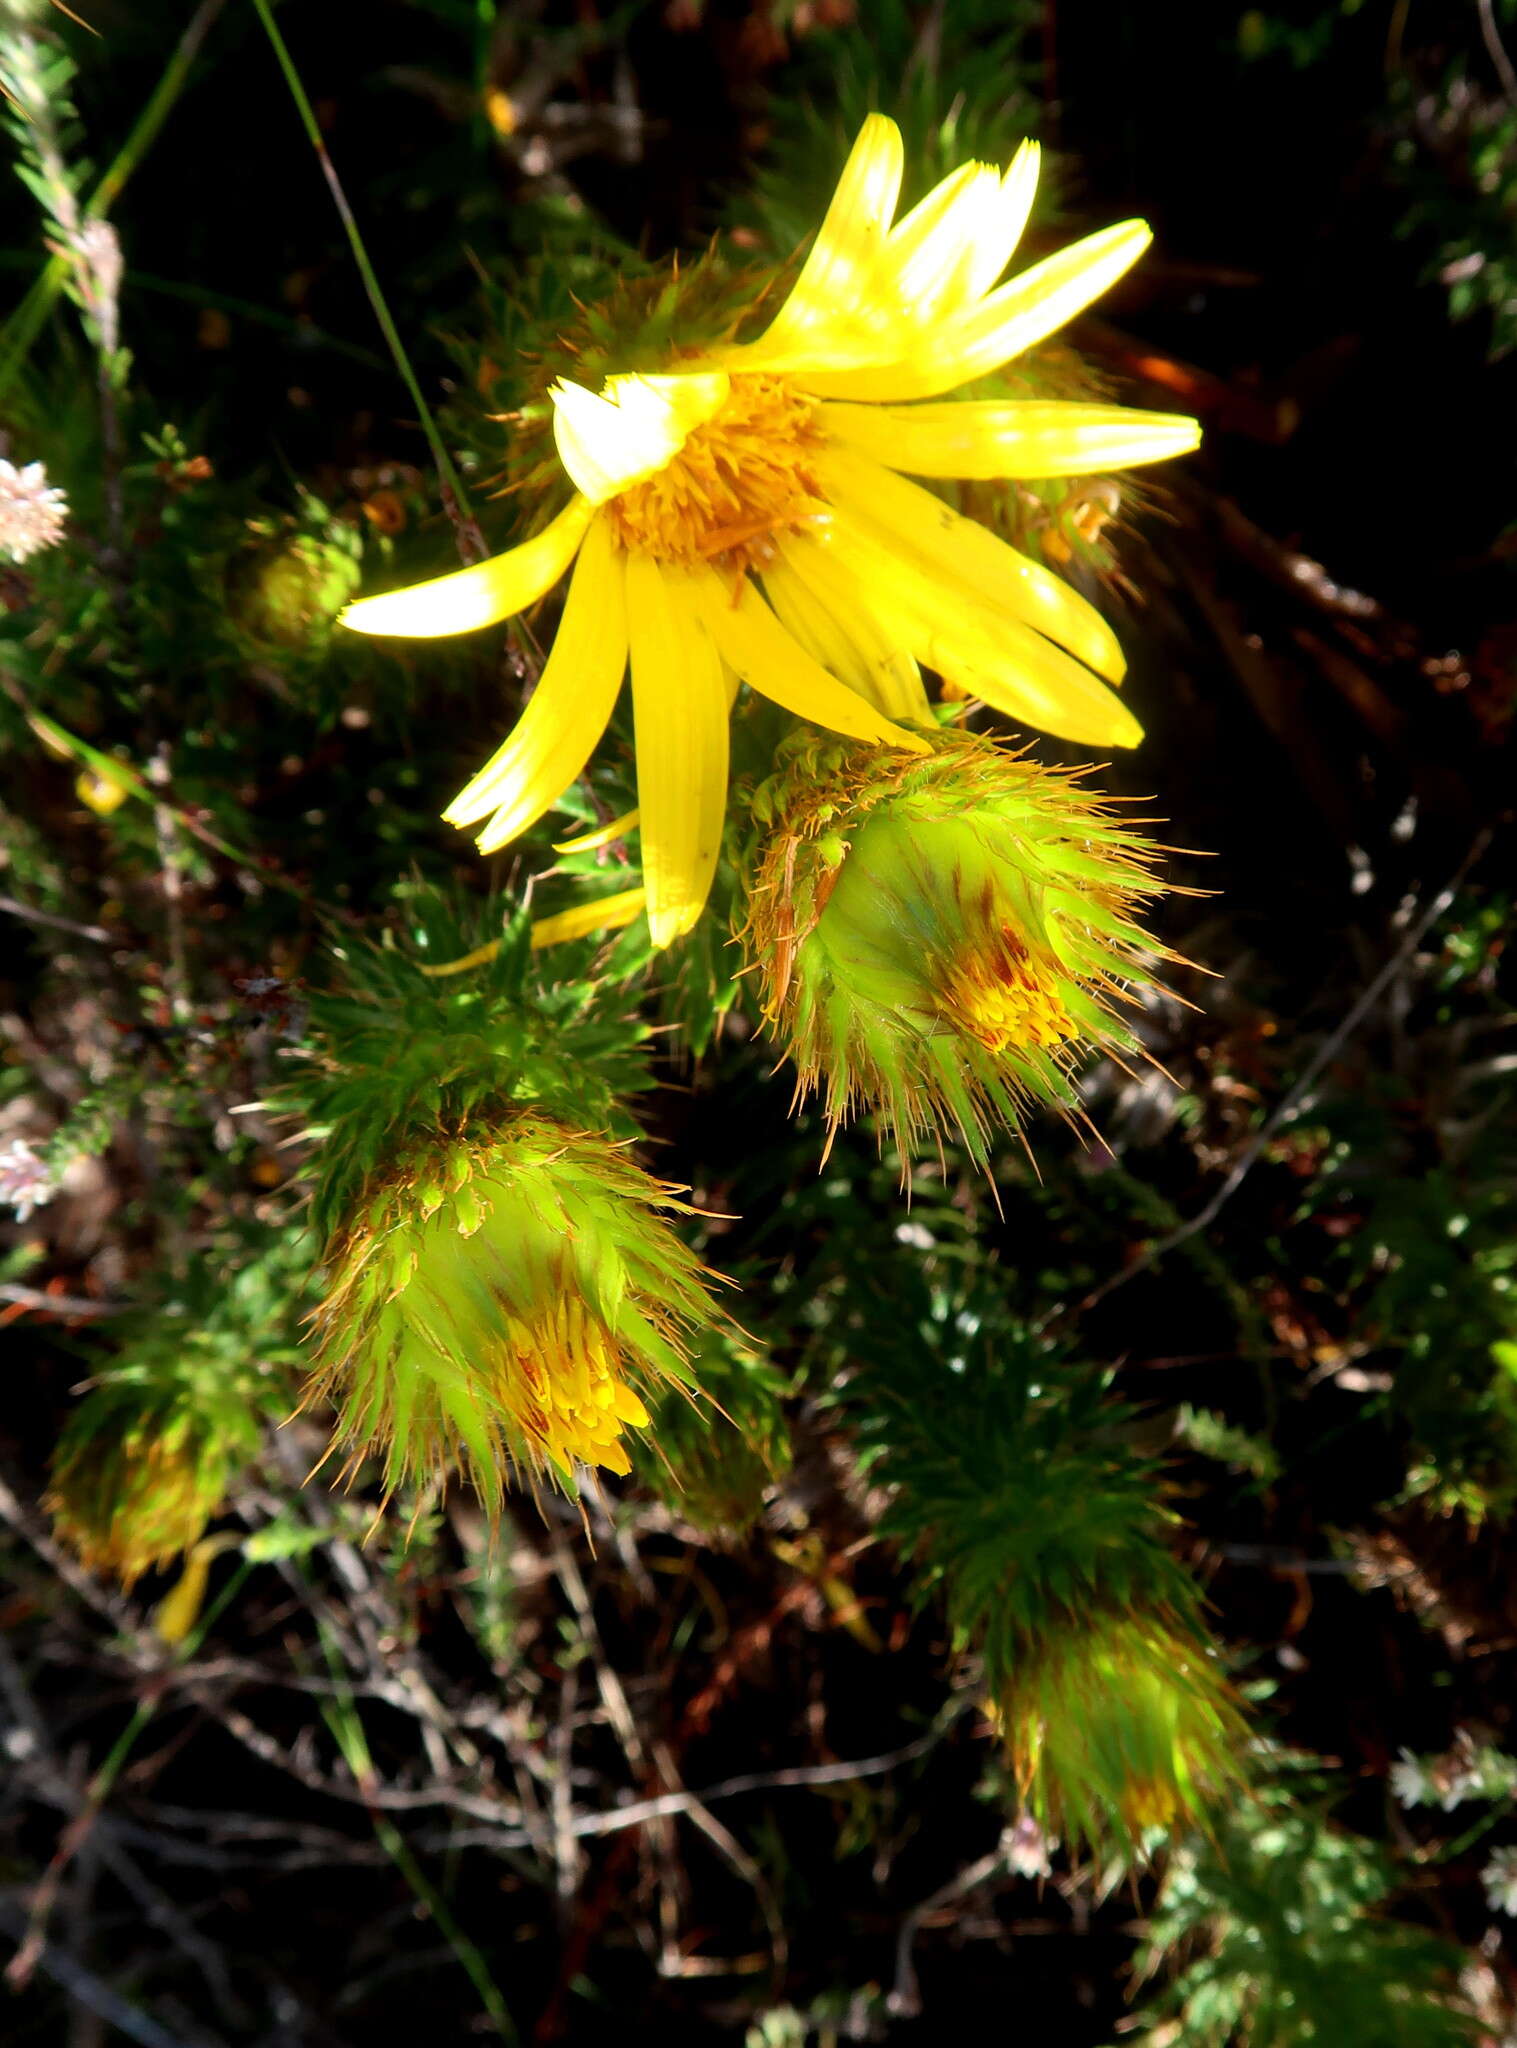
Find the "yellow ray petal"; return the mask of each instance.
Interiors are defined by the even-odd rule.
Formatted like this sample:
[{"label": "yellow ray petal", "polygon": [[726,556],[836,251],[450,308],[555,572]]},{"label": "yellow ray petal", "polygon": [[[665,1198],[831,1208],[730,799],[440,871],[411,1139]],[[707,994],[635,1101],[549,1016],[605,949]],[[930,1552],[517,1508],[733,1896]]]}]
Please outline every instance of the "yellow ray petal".
[{"label": "yellow ray petal", "polygon": [[883,263],[901,303],[913,311],[918,328],[967,314],[999,278],[1019,242],[1031,209],[1039,172],[1040,154],[1036,143],[1024,142],[1004,176],[992,165],[969,165],[943,182],[892,230]]},{"label": "yellow ray petal", "polygon": [[193,1630],[203,1605],[211,1563],[222,1553],[237,1548],[242,1539],[238,1535],[225,1534],[200,1540],[190,1551],[181,1577],[153,1612],[153,1630],[163,1642],[174,1645],[184,1642]]},{"label": "yellow ray petal", "polygon": [[964,690],[1021,722],[1091,748],[1135,748],[1143,739],[1143,727],[1134,714],[1110,689],[1030,630],[1010,636],[999,626],[983,631],[982,623],[971,615],[950,621],[947,640],[930,639],[920,645],[920,657]]},{"label": "yellow ray petal", "polygon": [[623,560],[604,521],[596,520],[585,537],[553,646],[535,691],[513,730],[493,758],[443,813],[447,822],[462,827],[490,817],[478,842],[481,852],[492,852],[535,822],[580,774],[612,714],[628,656]]},{"label": "yellow ray petal", "polygon": [[817,460],[817,475],[828,498],[908,560],[912,560],[972,602],[1001,611],[1059,642],[1109,681],[1119,682],[1125,673],[1125,657],[1113,631],[1092,605],[1054,574],[1006,545],[986,528],[962,516],[920,486],[850,452],[835,449]]},{"label": "yellow ray petal", "polygon": [[915,314],[915,324],[924,327],[946,310],[962,310],[975,240],[989,229],[1002,184],[999,171],[991,165],[970,163],[940,182],[891,232],[881,265],[881,277],[903,306]]},{"label": "yellow ray petal", "polygon": [[864,122],[840,178],[812,250],[792,290],[764,335],[756,342],[731,353],[732,364],[748,370],[782,369],[795,359],[803,360],[840,324],[845,330],[870,311],[870,288],[897,203],[904,164],[903,144],[898,126],[884,115],[871,114]]},{"label": "yellow ray petal", "polygon": [[786,632],[768,606],[745,578],[734,600],[730,588],[712,571],[694,573],[690,580],[691,593],[722,656],[747,684],[798,716],[854,738],[896,745],[918,752],[927,750],[925,740],[883,717],[866,699],[831,675]]},{"label": "yellow ray petal", "polygon": [[632,922],[644,910],[646,893],[642,886],[586,901],[562,912],[534,921],[531,930],[531,948],[535,950],[583,937],[597,931],[619,929]]},{"label": "yellow ray petal", "polygon": [[885,466],[915,475],[978,480],[1086,475],[1181,455],[1200,444],[1200,422],[1187,417],[1112,406],[1045,401],[988,401],[948,400],[914,405],[868,405],[827,402],[820,409],[820,420],[835,440]]},{"label": "yellow ray petal", "polygon": [[639,814],[634,807],[604,825],[576,836],[553,843],[553,852],[564,855],[597,850],[627,836],[638,826]]},{"label": "yellow ray petal", "polygon": [[1024,724],[1094,747],[1133,746],[1142,738],[1142,727],[1112,691],[1087,669],[1031,629],[974,600],[839,511],[823,542],[858,579],[880,626],[953,685],[979,697]]},{"label": "yellow ray petal", "polygon": [[593,507],[577,496],[538,536],[483,563],[404,589],[357,601],[340,614],[338,624],[359,632],[424,638],[439,637],[477,629],[519,613],[542,596],[557,582],[572,561],[593,515]]},{"label": "yellow ray petal", "polygon": [[1151,240],[1151,231],[1143,221],[1130,221],[1102,231],[1046,259],[994,291],[961,317],[940,323],[894,365],[861,364],[855,369],[796,370],[796,383],[814,395],[872,402],[891,402],[934,397],[985,374],[1050,335],[1101,294],[1136,261]]},{"label": "yellow ray petal", "polygon": [[1002,180],[997,203],[980,234],[973,253],[966,282],[968,300],[977,300],[995,284],[1018,247],[1032,208],[1040,173],[1041,153],[1036,141],[1023,141]]},{"label": "yellow ray petal", "polygon": [[915,660],[879,629],[846,572],[813,542],[797,534],[783,542],[779,557],[763,569],[764,589],[782,626],[809,655],[891,718],[930,722],[931,712]]},{"label": "yellow ray petal", "polygon": [[687,589],[691,579],[637,552],[627,557],[627,595],[643,872],[651,936],[655,948],[663,948],[695,926],[706,901],[720,847],[727,789],[729,706],[720,660]]},{"label": "yellow ray petal", "polygon": [[[839,378],[868,367],[878,376],[916,358],[925,330],[966,316],[1005,268],[1025,227],[1038,177],[1039,147],[1026,141],[1003,178],[994,166],[969,164],[950,174],[889,231],[869,271],[857,251],[851,267],[838,263],[815,289],[805,276],[761,340],[738,348],[714,351],[708,359],[732,369],[791,373],[806,379]],[[889,204],[893,206],[899,171],[892,166]],[[877,218],[889,222],[882,184]]]},{"label": "yellow ray petal", "polygon": [[689,375],[653,376],[628,375],[608,378],[599,396],[565,379],[553,384],[548,393],[554,404],[554,434],[561,462],[586,499],[595,506],[664,468],[681,449],[692,430],[712,419],[729,397],[729,380],[719,371]]},{"label": "yellow ray petal", "polygon": [[890,229],[885,248],[886,266],[895,277],[941,232],[945,222],[951,218],[965,194],[991,166],[971,161],[959,167],[942,179]]},{"label": "yellow ray petal", "polygon": [[501,951],[504,940],[497,938],[483,944],[464,955],[443,963],[431,964],[416,962],[417,971],[426,978],[447,978],[493,961]]}]

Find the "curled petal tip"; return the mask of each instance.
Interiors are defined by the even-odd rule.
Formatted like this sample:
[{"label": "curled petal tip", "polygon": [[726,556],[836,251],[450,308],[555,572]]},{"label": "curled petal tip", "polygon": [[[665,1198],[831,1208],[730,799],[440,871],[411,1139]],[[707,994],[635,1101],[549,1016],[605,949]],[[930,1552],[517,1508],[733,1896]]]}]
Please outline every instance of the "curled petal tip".
[{"label": "curled petal tip", "polygon": [[1116,705],[1114,700],[1113,708],[1114,712],[1109,734],[1103,743],[1128,749],[1137,747],[1145,737],[1143,726],[1124,705]]}]

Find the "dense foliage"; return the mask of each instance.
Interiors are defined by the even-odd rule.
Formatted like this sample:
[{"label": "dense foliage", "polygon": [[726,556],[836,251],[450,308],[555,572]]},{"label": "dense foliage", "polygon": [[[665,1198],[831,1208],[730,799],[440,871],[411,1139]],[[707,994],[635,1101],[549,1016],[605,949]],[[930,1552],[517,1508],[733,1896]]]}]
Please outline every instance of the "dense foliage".
[{"label": "dense foliage", "polygon": [[[1077,2048],[1499,2043],[1517,2038],[1510,1518],[1517,1499],[1517,1125],[1512,1114],[1513,333],[1517,6],[1169,10],[977,0],[686,0],[625,6],[386,0],[351,8],[0,0],[0,68],[14,170],[0,205],[8,311],[0,329],[0,1285],[10,1394],[0,1432],[0,1852],[8,2040],[326,2044],[392,2029],[529,2041],[939,2042],[950,2029]],[[704,919],[665,952],[623,905],[639,882],[633,718],[626,704],[562,808],[483,860],[439,815],[531,697],[559,604],[472,637],[371,640],[336,624],[344,604],[509,547],[554,500],[549,383],[643,365],[786,283],[868,111],[900,121],[911,203],[965,160],[1045,145],[1031,256],[1138,211],[1157,246],[1113,295],[984,391],[1197,414],[1202,452],[1152,471],[942,487],[957,506],[1095,601],[1125,647],[1145,744],[1106,763],[979,709],[886,779],[749,691],[732,719],[732,805]],[[1006,1080],[1004,1023],[954,1058],[917,1025],[895,840],[928,823],[946,920],[991,874],[1029,927],[1087,906],[1045,1033]],[[974,832],[924,798],[943,786],[1025,829],[1042,865],[1007,880]],[[875,819],[869,887],[837,891],[850,804]],[[839,1043],[879,1084],[836,1079]]]}]

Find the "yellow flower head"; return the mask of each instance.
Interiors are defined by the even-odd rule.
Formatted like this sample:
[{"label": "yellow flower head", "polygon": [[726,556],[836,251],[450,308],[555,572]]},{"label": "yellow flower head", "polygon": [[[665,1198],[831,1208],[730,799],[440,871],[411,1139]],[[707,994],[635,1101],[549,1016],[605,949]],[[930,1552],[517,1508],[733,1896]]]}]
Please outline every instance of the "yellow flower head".
[{"label": "yellow flower head", "polygon": [[1103,1611],[1097,1606],[1080,1619],[1054,1625],[1028,1648],[1003,1692],[987,1701],[990,1719],[1004,1742],[1023,1798],[1038,1822],[1068,1841],[1141,1849],[1146,1831],[1196,1825],[1218,1798],[1238,1786],[1244,1729],[1215,1657],[1200,1638],[1170,1615]]},{"label": "yellow flower head", "polygon": [[830,1132],[867,1109],[908,1158],[926,1141],[951,1129],[981,1162],[997,1127],[1016,1131],[1034,1106],[1078,1111],[1072,1075],[1089,1051],[1142,1052],[1121,1014],[1150,976],[1151,944],[1138,921],[1146,900],[1163,892],[1153,870],[1156,849],[1080,786],[1080,772],[1044,767],[985,736],[948,729],[933,736],[928,755],[908,758],[800,734],[786,744],[780,768],[755,797],[756,840],[746,865],[747,918],[738,934],[768,1029],[796,1062],[798,1097],[819,1093]]},{"label": "yellow flower head", "polygon": [[92,1572],[117,1577],[128,1590],[145,1571],[165,1568],[197,1541],[220,1504],[227,1473],[219,1464],[208,1479],[202,1460],[203,1446],[192,1441],[182,1427],[166,1438],[136,1433],[120,1440],[102,1439],[91,1448],[76,1441],[56,1463],[49,1501],[56,1533]]},{"label": "yellow flower head", "polygon": [[312,1395],[333,1402],[351,1466],[371,1451],[381,1459],[387,1490],[458,1465],[469,1474],[490,1514],[498,1514],[508,1473],[555,1478],[571,1490],[582,1466],[627,1473],[626,1431],[646,1428],[650,1416],[639,1391],[689,1383],[688,1336],[716,1319],[705,1272],[665,1220],[684,1206],[605,1137],[575,1131],[536,1110],[519,1113],[486,1141],[440,1141],[419,1153],[358,1209],[327,1252],[332,1284],[314,1319],[320,1343]]},{"label": "yellow flower head", "polygon": [[811,252],[790,294],[761,338],[676,357],[665,374],[611,376],[597,393],[562,379],[551,388],[557,454],[576,495],[536,538],[477,567],[353,605],[343,619],[357,630],[430,637],[482,627],[531,606],[577,561],[554,646],[529,707],[497,754],[444,814],[460,827],[485,822],[478,847],[493,851],[535,822],[582,771],[609,719],[630,657],[644,882],[653,943],[662,947],[694,926],[706,900],[720,844],[725,804],[729,708],[739,680],[800,716],[848,737],[921,752],[925,742],[903,723],[928,717],[918,663],[1026,724],[1101,748],[1136,743],[1141,728],[1108,686],[1121,682],[1125,661],[1109,626],[1074,590],[907,477],[985,479],[1079,475],[1183,453],[1199,439],[1195,421],[1096,404],[939,400],[1046,338],[1116,280],[1148,245],[1149,228],[1135,220],[1100,232],[999,284],[1032,206],[1039,152],[1026,143],[1008,169],[966,164],[896,222],[904,153],[896,124],[875,114],[865,121]]},{"label": "yellow flower head", "polygon": [[258,1451],[261,1434],[260,1397],[256,1371],[227,1370],[224,1352],[202,1332],[184,1331],[136,1348],[96,1380],[66,1422],[53,1455],[48,1503],[56,1533],[91,1571],[114,1575],[128,1588],[149,1569],[164,1569],[198,1542],[237,1478]]}]

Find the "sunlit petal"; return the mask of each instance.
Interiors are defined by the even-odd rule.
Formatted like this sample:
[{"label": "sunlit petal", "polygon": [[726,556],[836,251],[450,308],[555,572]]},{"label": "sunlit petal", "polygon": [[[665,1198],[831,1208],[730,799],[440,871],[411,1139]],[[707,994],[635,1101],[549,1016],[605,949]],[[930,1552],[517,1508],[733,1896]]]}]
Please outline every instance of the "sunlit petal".
[{"label": "sunlit petal", "polygon": [[724,372],[683,376],[624,376],[609,378],[600,396],[564,379],[551,386],[556,446],[565,469],[589,503],[597,506],[634,483],[657,473],[680,451],[692,430],[712,419],[726,401],[731,386]]},{"label": "sunlit petal", "polygon": [[1041,154],[1038,143],[1028,139],[1021,145],[1002,179],[997,202],[982,228],[971,257],[967,279],[967,295],[970,300],[977,300],[995,284],[1018,246],[1032,209],[1040,172]]},{"label": "sunlit petal", "polygon": [[691,577],[690,588],[712,637],[725,660],[748,685],[797,715],[851,737],[923,751],[925,744],[918,736],[884,718],[864,697],[831,675],[784,630],[770,608],[745,579],[736,595],[711,571]]},{"label": "sunlit petal", "polygon": [[653,945],[662,948],[694,927],[705,904],[720,847],[727,789],[729,706],[721,665],[715,647],[687,593],[691,578],[634,554],[627,563],[627,592],[643,874]]},{"label": "sunlit petal", "polygon": [[553,843],[553,851],[562,855],[598,850],[628,836],[638,825],[639,813],[635,807],[599,827]]},{"label": "sunlit petal", "polygon": [[931,711],[915,660],[880,628],[853,581],[825,550],[801,534],[788,537],[775,561],[764,568],[764,589],[783,627],[807,653],[892,719],[929,720]]},{"label": "sunlit petal", "polygon": [[517,547],[477,565],[404,589],[357,601],[340,614],[339,624],[364,633],[429,638],[475,630],[519,613],[545,594],[561,577],[577,551],[593,515],[593,506],[578,496],[540,534]]},{"label": "sunlit petal", "polygon": [[569,909],[534,921],[531,930],[531,947],[536,950],[587,936],[598,931],[619,929],[633,922],[644,909],[646,893],[642,886],[582,902]]},{"label": "sunlit petal", "polygon": [[989,224],[989,215],[998,202],[1002,178],[996,167],[971,163],[944,180],[892,231],[881,268],[885,280],[902,305],[915,311],[918,324],[925,327],[945,310],[960,311],[964,302],[975,243]]},{"label": "sunlit petal", "polygon": [[817,395],[881,403],[934,397],[992,371],[1054,332],[1108,289],[1136,261],[1151,240],[1151,231],[1143,221],[1130,221],[1102,231],[1046,259],[997,289],[970,311],[924,335],[908,355],[891,365],[862,364],[853,370],[796,371],[798,383]]},{"label": "sunlit petal", "polygon": [[596,521],[586,535],[553,647],[534,693],[513,730],[493,758],[443,814],[449,823],[464,827],[488,816],[490,821],[479,841],[482,852],[495,850],[535,822],[579,776],[610,718],[628,658],[623,557],[616,551],[603,521]]},{"label": "sunlit petal", "polygon": [[820,413],[829,434],[847,447],[890,468],[914,475],[972,480],[1077,476],[1178,456],[1199,445],[1200,423],[1188,417],[1110,406],[1048,401],[981,401],[951,400],[913,405],[868,405],[827,402]]},{"label": "sunlit petal", "polygon": [[766,334],[744,354],[746,368],[775,368],[799,340],[824,335],[829,327],[868,306],[868,293],[897,203],[905,163],[900,128],[884,115],[870,114],[859,132],[811,252],[795,285]]},{"label": "sunlit petal", "polygon": [[989,606],[977,606],[962,587],[955,589],[841,512],[827,535],[825,544],[858,579],[881,626],[949,683],[987,702],[1027,726],[1096,747],[1133,746],[1142,738],[1142,728],[1118,697],[1095,675],[1036,632]]},{"label": "sunlit petal", "polygon": [[857,524],[878,534],[893,549],[968,598],[1045,633],[1107,679],[1119,682],[1125,672],[1125,656],[1109,625],[1083,597],[1041,565],[1024,556],[920,486],[865,459],[839,450],[831,452],[819,466],[831,502],[846,509]]}]

